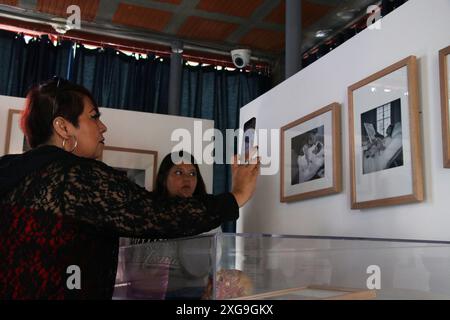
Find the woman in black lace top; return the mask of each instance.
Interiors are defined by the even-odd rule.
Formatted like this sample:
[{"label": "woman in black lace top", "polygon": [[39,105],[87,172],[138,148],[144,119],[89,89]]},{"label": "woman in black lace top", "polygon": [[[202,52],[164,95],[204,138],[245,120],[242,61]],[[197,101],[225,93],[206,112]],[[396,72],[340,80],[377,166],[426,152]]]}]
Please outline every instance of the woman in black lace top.
[{"label": "woman in black lace top", "polygon": [[117,265],[118,237],[149,238],[170,238],[197,234],[215,227],[227,220],[238,219],[238,210],[251,196],[255,188],[258,164],[233,167],[233,192],[214,196],[207,195],[188,198],[173,198],[158,202],[153,195],[129,180],[126,175],[96,160],[103,153],[105,126],[100,119],[100,113],[91,95],[85,88],[60,79],[56,79],[35,87],[27,94],[26,107],[22,119],[22,127],[32,150],[20,155],[8,155],[0,158],[0,299],[111,299]]}]

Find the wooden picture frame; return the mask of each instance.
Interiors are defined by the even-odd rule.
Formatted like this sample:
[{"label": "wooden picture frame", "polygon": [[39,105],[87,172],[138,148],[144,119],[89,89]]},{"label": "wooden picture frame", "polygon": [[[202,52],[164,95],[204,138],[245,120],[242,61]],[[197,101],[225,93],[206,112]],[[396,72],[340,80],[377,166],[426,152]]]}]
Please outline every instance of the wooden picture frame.
[{"label": "wooden picture frame", "polygon": [[351,209],[357,209],[423,201],[424,197],[422,158],[422,150],[420,138],[419,115],[419,94],[417,60],[415,56],[410,56],[348,87],[349,111],[349,138],[351,194]]},{"label": "wooden picture frame", "polygon": [[273,291],[232,299],[229,300],[368,300],[376,298],[376,291],[374,290],[361,289],[337,287],[320,285],[311,285],[309,286],[292,288]]},{"label": "wooden picture frame", "polygon": [[25,136],[20,127],[20,118],[23,110],[13,109],[8,109],[8,116],[6,130],[6,136],[5,143],[4,154],[19,154],[24,152],[30,149],[30,148],[25,138]]},{"label": "wooden picture frame", "polygon": [[442,117],[442,131],[443,153],[443,164],[445,168],[450,168],[450,106],[449,102],[450,96],[450,89],[449,85],[450,79],[450,46],[447,46],[439,51],[439,58],[440,80],[441,103]]},{"label": "wooden picture frame", "polygon": [[115,168],[115,169],[125,171],[130,179],[142,187],[152,192],[156,182],[157,166],[157,160],[158,152],[156,151],[136,149],[116,147],[112,146],[105,146],[101,160],[108,165]]},{"label": "wooden picture frame", "polygon": [[281,128],[280,137],[280,154],[281,164],[280,187],[280,202],[288,202],[302,200],[340,192],[342,188],[341,137],[341,106],[337,103],[333,103],[286,125]]}]

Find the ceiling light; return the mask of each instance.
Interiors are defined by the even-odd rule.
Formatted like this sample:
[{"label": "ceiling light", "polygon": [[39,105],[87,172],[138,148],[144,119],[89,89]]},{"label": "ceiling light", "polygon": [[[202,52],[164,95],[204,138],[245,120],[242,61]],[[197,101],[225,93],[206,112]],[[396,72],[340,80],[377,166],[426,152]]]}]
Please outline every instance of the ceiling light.
[{"label": "ceiling light", "polygon": [[318,30],[315,35],[315,37],[319,38],[323,38],[327,36],[331,30],[329,29],[325,29],[327,30]]},{"label": "ceiling light", "polygon": [[346,20],[351,20],[353,18],[355,14],[355,10],[353,9],[349,10],[346,10],[336,13],[337,16],[343,20],[348,21]]},{"label": "ceiling light", "polygon": [[52,26],[55,31],[61,34],[64,34],[69,30],[71,29],[68,27],[69,26],[56,24],[51,23],[50,25]]},{"label": "ceiling light", "polygon": [[171,49],[172,53],[181,54],[183,53],[183,49],[179,48],[173,48]]},{"label": "ceiling light", "polygon": [[67,20],[63,18],[51,18],[52,22],[49,23],[53,28],[55,31],[61,34],[65,34],[67,31],[71,29],[71,28],[67,23],[66,24]]}]

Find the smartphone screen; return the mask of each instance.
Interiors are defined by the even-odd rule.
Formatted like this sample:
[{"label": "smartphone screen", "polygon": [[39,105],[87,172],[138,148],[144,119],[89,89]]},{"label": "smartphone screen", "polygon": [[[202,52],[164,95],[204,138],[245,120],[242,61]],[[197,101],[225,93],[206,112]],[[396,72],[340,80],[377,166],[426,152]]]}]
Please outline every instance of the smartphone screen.
[{"label": "smartphone screen", "polygon": [[249,154],[251,149],[254,145],[254,140],[256,124],[256,119],[257,118],[253,117],[252,118],[245,122],[244,125],[244,131],[243,152],[245,161],[249,161],[250,154],[249,156]]}]

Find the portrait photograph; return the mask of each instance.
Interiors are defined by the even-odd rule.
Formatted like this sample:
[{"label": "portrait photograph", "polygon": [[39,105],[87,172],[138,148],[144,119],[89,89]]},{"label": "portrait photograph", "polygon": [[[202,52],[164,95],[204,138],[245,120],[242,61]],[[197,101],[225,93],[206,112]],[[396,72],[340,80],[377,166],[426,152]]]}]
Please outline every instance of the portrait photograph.
[{"label": "portrait photograph", "polygon": [[124,172],[130,180],[149,191],[152,191],[155,183],[157,166],[157,151],[124,148],[109,146],[105,146],[103,152],[101,161],[117,170]]},{"label": "portrait photograph", "polygon": [[351,209],[358,209],[423,201],[423,179],[419,119],[417,61],[416,57],[410,56],[348,87],[349,105],[349,136],[351,196]]},{"label": "portrait photograph", "polygon": [[280,178],[281,189],[280,202],[296,201],[340,192],[341,186],[341,145],[340,104],[334,103],[290,123],[281,128],[280,136],[281,168]]}]

